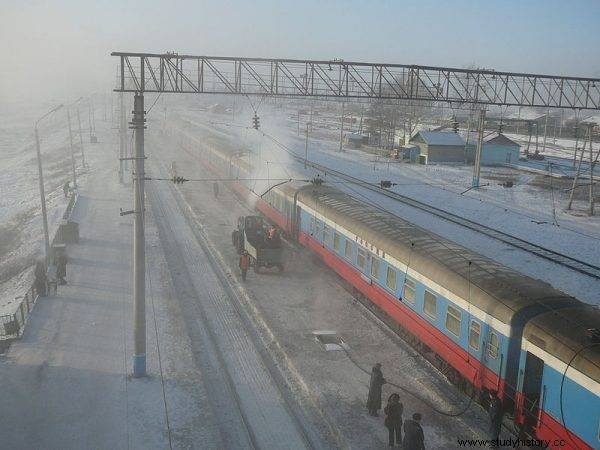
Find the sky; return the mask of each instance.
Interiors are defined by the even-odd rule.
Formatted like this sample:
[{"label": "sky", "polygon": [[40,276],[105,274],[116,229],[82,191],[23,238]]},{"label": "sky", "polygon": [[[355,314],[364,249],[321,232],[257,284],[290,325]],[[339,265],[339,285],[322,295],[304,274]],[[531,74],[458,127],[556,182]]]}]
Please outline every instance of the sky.
[{"label": "sky", "polygon": [[92,92],[108,92],[114,79],[117,60],[109,56],[111,51],[161,52],[174,51],[180,53],[216,56],[243,56],[360,61],[457,67],[475,66],[499,70],[562,75],[600,77],[600,0],[523,0],[435,1],[429,0],[361,1],[307,0],[299,1],[247,0],[192,1],[62,0],[0,0],[0,39],[4,52],[0,66],[0,102],[47,101],[67,101]]}]

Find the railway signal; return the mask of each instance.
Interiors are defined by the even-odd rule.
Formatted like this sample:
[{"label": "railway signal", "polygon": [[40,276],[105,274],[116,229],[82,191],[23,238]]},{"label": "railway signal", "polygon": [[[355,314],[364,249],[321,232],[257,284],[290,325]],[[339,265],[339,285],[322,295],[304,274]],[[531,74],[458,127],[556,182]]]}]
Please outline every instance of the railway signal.
[{"label": "railway signal", "polygon": [[182,184],[185,182],[189,181],[189,180],[181,176],[174,176],[172,179],[173,183],[176,184]]},{"label": "railway signal", "polygon": [[393,186],[397,185],[398,184],[391,182],[393,181],[385,180],[381,180],[380,183],[380,187],[383,188],[390,188]]}]

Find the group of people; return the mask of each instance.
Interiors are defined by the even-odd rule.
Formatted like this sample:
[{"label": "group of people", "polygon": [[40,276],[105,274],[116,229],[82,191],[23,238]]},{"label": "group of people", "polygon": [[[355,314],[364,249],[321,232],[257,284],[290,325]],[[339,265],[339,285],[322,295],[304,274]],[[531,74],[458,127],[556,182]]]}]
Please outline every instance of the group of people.
[{"label": "group of people", "polygon": [[[406,450],[425,450],[425,438],[423,430],[420,424],[422,416],[419,412],[412,413],[412,419],[403,420],[404,406],[400,400],[399,394],[393,392],[388,398],[387,404],[384,409],[385,417],[384,424],[388,430],[389,442],[390,447],[398,446]],[[382,364],[378,363],[372,368],[367,403],[367,409],[371,416],[377,417],[382,405],[382,388],[386,381],[381,370]],[[488,415],[490,420],[490,437],[492,441],[497,441],[501,431],[503,412],[502,402],[496,391],[489,391]]]},{"label": "group of people", "polygon": [[[422,418],[421,414],[417,412],[412,415],[412,419],[403,420],[404,406],[400,400],[400,396],[396,393],[392,393],[388,398],[387,404],[384,409],[385,417],[384,424],[388,430],[388,442],[390,447],[396,446],[401,447],[405,450],[424,450],[424,433],[420,423]],[[378,417],[378,412],[381,408],[382,404],[382,387],[386,382],[381,369],[381,364],[377,363],[372,369],[367,402],[367,407],[368,411],[371,416]]]},{"label": "group of people", "polygon": [[53,258],[47,266],[43,260],[37,260],[34,273],[35,279],[34,283],[35,289],[38,295],[43,297],[47,295],[51,292],[55,295],[57,291],[57,285],[63,285],[67,284],[66,277],[67,257],[65,253],[60,253]]}]

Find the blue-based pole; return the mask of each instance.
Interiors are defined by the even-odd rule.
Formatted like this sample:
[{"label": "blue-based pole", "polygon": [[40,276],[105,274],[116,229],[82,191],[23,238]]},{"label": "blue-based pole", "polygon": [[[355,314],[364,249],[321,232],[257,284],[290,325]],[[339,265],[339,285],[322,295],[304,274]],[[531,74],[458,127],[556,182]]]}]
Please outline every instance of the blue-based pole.
[{"label": "blue-based pole", "polygon": [[134,344],[133,367],[133,377],[137,378],[146,376],[146,331],[145,308],[145,239],[144,216],[145,203],[144,188],[144,162],[145,158],[144,149],[144,134],[145,122],[144,99],[142,93],[136,93],[134,100],[134,106],[132,126],[135,130],[135,153],[134,166],[135,170],[134,185],[134,262]]}]

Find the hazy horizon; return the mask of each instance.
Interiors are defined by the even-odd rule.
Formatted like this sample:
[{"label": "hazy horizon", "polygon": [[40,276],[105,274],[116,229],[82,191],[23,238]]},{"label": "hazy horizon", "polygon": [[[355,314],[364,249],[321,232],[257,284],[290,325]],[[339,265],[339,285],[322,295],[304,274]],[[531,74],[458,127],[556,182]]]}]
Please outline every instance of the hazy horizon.
[{"label": "hazy horizon", "polygon": [[582,0],[573,2],[543,1],[520,2],[511,0],[495,3],[464,0],[452,3],[431,1],[379,2],[328,2],[306,1],[301,8],[290,2],[260,1],[251,4],[243,1],[207,2],[128,2],[126,6],[113,0],[101,2],[80,2],[60,0],[47,4],[40,1],[5,1],[0,7],[0,39],[7,49],[0,77],[0,97],[5,103],[29,101],[64,101],[93,92],[105,92],[111,88],[117,61],[109,56],[111,51],[161,52],[174,51],[187,54],[312,59],[329,59],[458,67],[476,66],[499,70],[575,76],[600,77],[600,62],[597,57],[600,46],[600,31],[597,25],[600,14],[600,2]]}]

